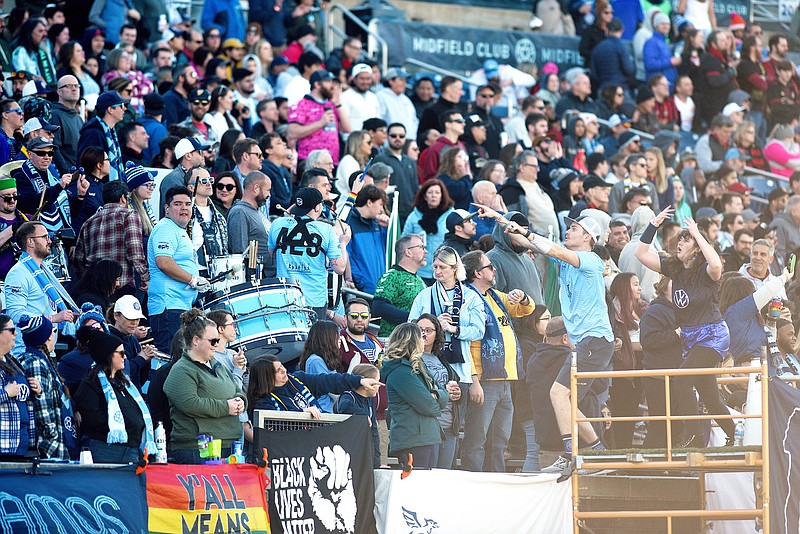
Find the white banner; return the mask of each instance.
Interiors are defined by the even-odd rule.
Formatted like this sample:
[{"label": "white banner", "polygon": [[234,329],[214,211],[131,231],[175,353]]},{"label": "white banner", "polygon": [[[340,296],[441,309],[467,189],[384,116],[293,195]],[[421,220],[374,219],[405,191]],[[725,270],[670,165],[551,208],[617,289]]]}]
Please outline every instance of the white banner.
[{"label": "white banner", "polygon": [[398,470],[375,470],[376,514],[379,534],[403,534],[414,533],[441,534],[459,532],[534,534],[566,533],[572,531],[571,496],[571,482],[556,483],[557,474],[534,475],[479,473],[446,470],[414,471],[402,481]]}]

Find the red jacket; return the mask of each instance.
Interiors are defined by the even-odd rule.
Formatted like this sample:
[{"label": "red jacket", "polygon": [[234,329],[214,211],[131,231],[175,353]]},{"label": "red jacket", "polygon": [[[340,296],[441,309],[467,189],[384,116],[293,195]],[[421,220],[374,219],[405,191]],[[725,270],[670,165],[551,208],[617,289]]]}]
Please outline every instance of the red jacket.
[{"label": "red jacket", "polygon": [[[352,368],[359,363],[367,364],[372,363],[357,346],[353,341],[346,329],[341,329],[339,339],[339,351],[340,357],[347,372],[352,372]],[[388,406],[388,399],[386,389],[383,387],[379,389],[376,399],[376,413],[377,419],[381,420],[385,419],[385,411]],[[381,358],[384,346],[374,335],[366,332],[366,336],[373,341],[377,345],[379,352],[374,365],[378,366]],[[358,361],[353,361],[356,356],[358,357]]]},{"label": "red jacket", "polygon": [[460,140],[455,143],[453,143],[443,136],[440,136],[432,146],[424,150],[420,155],[418,163],[418,177],[420,185],[431,178],[436,178],[439,174],[438,170],[441,155],[446,149],[456,146],[466,151],[464,144]]}]

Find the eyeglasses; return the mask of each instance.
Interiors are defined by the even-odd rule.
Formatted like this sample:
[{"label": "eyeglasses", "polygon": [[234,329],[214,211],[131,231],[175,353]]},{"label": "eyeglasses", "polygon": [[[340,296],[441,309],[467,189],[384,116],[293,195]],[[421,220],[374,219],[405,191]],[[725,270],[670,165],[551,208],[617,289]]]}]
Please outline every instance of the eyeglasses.
[{"label": "eyeglasses", "polygon": [[235,190],[236,188],[235,184],[230,184],[216,183],[216,189],[221,191],[224,190],[230,192]]},{"label": "eyeglasses", "polygon": [[79,89],[81,85],[77,84],[65,84],[60,86],[59,85],[58,89]]},{"label": "eyeglasses", "polygon": [[156,186],[154,182],[150,182],[150,183],[143,184],[143,186],[150,190],[154,190]]},{"label": "eyeglasses", "polygon": [[448,121],[447,122],[459,123],[461,124],[466,123],[466,120],[462,118],[463,119],[456,119]]},{"label": "eyeglasses", "polygon": [[209,338],[207,339],[212,346],[217,346],[221,340],[220,338]]},{"label": "eyeglasses", "polygon": [[495,96],[494,93],[483,93],[485,94],[481,94],[477,95],[480,96],[482,98],[492,98]]},{"label": "eyeglasses", "polygon": [[262,158],[264,157],[262,152],[247,152],[248,154],[257,156],[258,158]]},{"label": "eyeglasses", "polygon": [[16,328],[14,327],[8,327],[0,329],[4,331],[9,331],[12,335],[16,335]]},{"label": "eyeglasses", "polygon": [[125,109],[126,107],[126,103],[118,103],[120,104],[115,104],[111,106],[110,107],[110,108],[114,108],[119,107]]},{"label": "eyeglasses", "polygon": [[408,247],[407,251],[415,248],[427,249],[427,246],[423,244],[419,244],[421,245],[415,245]]},{"label": "eyeglasses", "polygon": [[436,333],[436,330],[433,328],[427,328],[423,329],[420,329],[422,335],[425,336],[431,335]]},{"label": "eyeglasses", "polygon": [[389,137],[395,139],[405,139],[407,135],[403,134],[389,134]]},{"label": "eyeglasses", "polygon": [[209,185],[209,184],[213,185],[214,183],[214,178],[212,177],[203,177],[189,183],[189,185],[194,185],[198,183],[198,182],[202,185]]},{"label": "eyeglasses", "polygon": [[615,13],[611,10],[607,10],[602,13],[606,14],[611,14]]},{"label": "eyeglasses", "polygon": [[31,152],[36,155],[40,157],[53,157],[53,151],[33,150]]},{"label": "eyeglasses", "polygon": [[348,315],[352,320],[356,320],[360,318],[366,320],[370,319],[371,314],[368,312],[357,313],[353,312],[348,314]]},{"label": "eyeglasses", "polygon": [[648,201],[647,201],[641,200],[643,201],[639,201],[639,205],[644,206],[652,206],[652,202]]},{"label": "eyeglasses", "polygon": [[530,166],[530,167],[539,168],[539,165],[537,164],[528,163],[524,163],[520,165],[523,167]]},{"label": "eyeglasses", "polygon": [[0,196],[4,201],[9,202],[17,201],[19,199],[19,195],[15,194],[13,195]]},{"label": "eyeglasses", "polygon": [[19,115],[23,115],[23,110],[20,108],[16,108],[8,110],[7,110],[3,113],[15,113]]},{"label": "eyeglasses", "polygon": [[48,233],[44,235],[34,236],[30,236],[30,239],[35,239],[42,238],[48,240],[46,241],[50,241],[51,239]]},{"label": "eyeglasses", "polygon": [[490,264],[483,266],[478,270],[491,269],[493,272],[495,269],[494,265],[490,263]]}]

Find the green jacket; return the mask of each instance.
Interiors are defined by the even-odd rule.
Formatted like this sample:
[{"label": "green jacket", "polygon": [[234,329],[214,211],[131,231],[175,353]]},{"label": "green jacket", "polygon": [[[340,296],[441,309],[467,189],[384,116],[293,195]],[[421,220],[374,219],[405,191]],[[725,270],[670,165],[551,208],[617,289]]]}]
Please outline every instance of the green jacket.
[{"label": "green jacket", "polygon": [[[410,361],[396,359],[384,361],[381,371],[381,379],[386,385],[389,405],[388,410],[391,418],[390,425],[390,438],[389,451],[395,453],[413,447],[441,444],[443,438],[442,431],[437,418],[449,400],[447,392],[428,383],[423,375],[414,373]],[[433,392],[437,398],[432,397]]]},{"label": "green jacket", "polygon": [[229,415],[228,399],[239,397],[246,401],[246,396],[229,370],[214,359],[210,362],[213,370],[192,360],[185,354],[172,368],[164,384],[164,391],[169,400],[171,420],[173,425],[170,437],[172,450],[188,450],[197,448],[197,437],[202,434],[209,435],[223,440],[223,447],[230,447],[232,442],[240,438],[242,433],[242,425],[237,416]]}]

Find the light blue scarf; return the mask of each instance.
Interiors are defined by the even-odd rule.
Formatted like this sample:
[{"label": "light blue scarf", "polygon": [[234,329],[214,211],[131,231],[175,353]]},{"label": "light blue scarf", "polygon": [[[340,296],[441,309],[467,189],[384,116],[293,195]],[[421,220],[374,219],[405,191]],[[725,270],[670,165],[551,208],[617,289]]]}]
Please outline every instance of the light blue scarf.
[{"label": "light blue scarf", "polygon": [[[23,252],[19,260],[21,264],[27,268],[40,288],[45,294],[52,308],[58,311],[69,309],[76,313],[80,313],[80,309],[68,293],[63,288],[53,273],[44,264],[38,265],[32,257],[27,252]],[[60,331],[66,335],[74,336],[76,331],[75,324],[64,320],[60,325]]]},{"label": "light blue scarf", "polygon": [[[108,407],[108,421],[109,431],[106,443],[113,444],[120,443],[124,444],[129,441],[125,427],[124,418],[119,406],[116,394],[104,371],[98,370],[98,376]],[[149,454],[154,454],[156,450],[152,420],[149,410],[136,387],[127,379],[126,390],[136,402],[143,416],[145,424],[140,450],[147,449]]]}]

